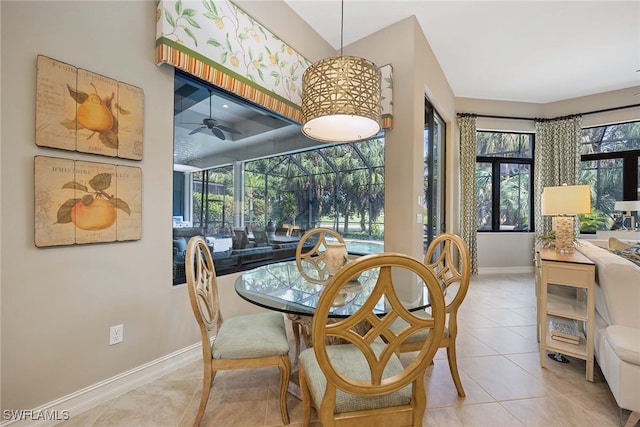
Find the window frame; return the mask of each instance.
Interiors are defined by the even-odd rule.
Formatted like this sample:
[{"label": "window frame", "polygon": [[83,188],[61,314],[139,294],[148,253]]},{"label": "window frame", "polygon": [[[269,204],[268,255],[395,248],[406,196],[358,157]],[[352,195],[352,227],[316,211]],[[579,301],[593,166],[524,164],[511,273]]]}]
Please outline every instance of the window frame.
[{"label": "window frame", "polygon": [[[627,150],[598,152],[585,154],[580,154],[580,168],[581,172],[580,183],[591,184],[591,182],[586,182],[581,174],[585,171],[584,164],[590,162],[594,162],[598,163],[596,176],[600,176],[601,165],[600,161],[613,160],[619,160],[621,164],[621,189],[620,187],[621,200],[640,200],[640,195],[638,189],[640,185],[640,148],[632,148]],[[640,140],[640,136],[631,136],[627,134],[621,137],[619,135],[613,139],[603,139],[607,134],[608,127],[640,123],[640,119],[622,122],[590,126],[582,128],[581,153],[583,146],[595,143],[599,144],[624,140]],[[611,216],[615,211],[607,212],[606,203],[599,201],[603,198],[612,197],[616,194],[600,192],[602,182],[598,182],[597,178],[595,182],[596,188],[591,190],[596,192],[594,197],[592,192],[592,209],[602,213],[601,217]],[[585,132],[601,129],[600,137],[592,140],[585,140]],[[594,234],[593,230],[582,229],[581,234]],[[609,225],[604,228],[598,228],[595,230],[609,230]]]},{"label": "window frame", "polygon": [[[531,158],[515,157],[506,157],[479,155],[476,154],[476,165],[480,163],[486,163],[491,164],[492,177],[491,182],[491,208],[492,212],[491,225],[491,229],[480,229],[476,223],[476,230],[478,233],[511,232],[526,233],[535,232],[534,209],[534,191],[533,191],[535,167],[534,161],[535,155],[535,133],[531,132],[527,132],[488,130],[477,129],[475,134],[482,133],[511,134],[529,135],[531,138]],[[525,164],[530,166],[529,212],[529,223],[527,229],[515,230],[504,230],[500,229],[500,215],[495,215],[494,212],[500,212],[500,172],[502,164]]]}]

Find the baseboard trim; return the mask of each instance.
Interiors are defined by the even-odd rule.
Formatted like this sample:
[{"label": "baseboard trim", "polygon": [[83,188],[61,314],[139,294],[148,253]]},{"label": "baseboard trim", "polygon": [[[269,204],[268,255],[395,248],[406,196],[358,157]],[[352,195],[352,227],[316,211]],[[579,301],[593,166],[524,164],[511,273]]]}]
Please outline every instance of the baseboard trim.
[{"label": "baseboard trim", "polygon": [[478,274],[515,274],[534,273],[534,266],[521,266],[519,267],[482,267],[478,268]]},{"label": "baseboard trim", "polygon": [[122,373],[110,378],[47,403],[31,410],[21,411],[22,416],[14,415],[14,419],[4,420],[13,415],[3,413],[2,417],[4,421],[0,423],[0,427],[10,426],[15,427],[41,427],[52,426],[63,421],[66,414],[74,416],[110,400],[201,358],[201,344],[197,343]]}]

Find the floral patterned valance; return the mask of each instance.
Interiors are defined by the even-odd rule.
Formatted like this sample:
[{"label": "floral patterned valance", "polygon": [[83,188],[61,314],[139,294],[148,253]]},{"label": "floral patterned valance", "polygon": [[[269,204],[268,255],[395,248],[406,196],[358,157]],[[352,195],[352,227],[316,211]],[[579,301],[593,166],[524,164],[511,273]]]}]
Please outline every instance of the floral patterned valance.
[{"label": "floral patterned valance", "polygon": [[[158,0],[157,10],[156,49],[156,62],[160,64],[167,63],[220,87],[299,122],[301,117],[300,106],[302,91],[302,75],[311,62],[231,2],[227,0],[204,0],[198,1]],[[382,77],[382,99],[383,127],[392,127],[391,101],[392,79],[391,65],[381,67]]]}]

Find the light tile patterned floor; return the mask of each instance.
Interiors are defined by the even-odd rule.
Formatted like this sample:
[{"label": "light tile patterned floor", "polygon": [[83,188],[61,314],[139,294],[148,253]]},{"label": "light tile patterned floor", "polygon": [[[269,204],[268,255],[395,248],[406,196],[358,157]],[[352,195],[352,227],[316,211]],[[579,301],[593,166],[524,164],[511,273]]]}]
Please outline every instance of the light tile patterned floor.
[{"label": "light tile patterned floor", "polygon": [[[536,317],[533,276],[529,274],[511,275],[482,275],[473,277],[470,289],[459,314],[458,363],[466,398],[459,398],[451,379],[444,351],[439,351],[425,378],[428,389],[428,408],[424,418],[424,426],[545,426],[615,427],[623,425],[629,413],[618,408],[597,366],[594,383],[586,382],[584,361],[573,359],[567,365],[548,360],[546,370],[540,367],[535,325]],[[84,413],[72,416],[63,426],[120,426],[124,427],[159,426],[190,426],[198,408],[201,383],[201,361],[178,370]],[[210,427],[273,426],[282,425],[277,402],[278,370],[269,368],[260,370],[220,372],[216,377],[202,425]],[[301,402],[289,394],[288,403],[292,427],[301,426]],[[410,353],[401,356],[406,362],[412,357]]]}]

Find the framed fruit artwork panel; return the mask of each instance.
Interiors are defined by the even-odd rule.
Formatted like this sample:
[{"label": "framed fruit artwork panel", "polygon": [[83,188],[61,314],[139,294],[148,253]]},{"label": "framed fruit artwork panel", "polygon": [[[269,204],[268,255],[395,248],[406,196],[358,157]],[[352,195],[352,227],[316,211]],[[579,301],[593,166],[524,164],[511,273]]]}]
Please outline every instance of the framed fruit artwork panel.
[{"label": "framed fruit artwork panel", "polygon": [[36,156],[34,161],[35,165],[35,213],[34,217],[35,229],[35,245],[39,247],[50,246],[71,245],[75,244],[75,227],[62,225],[57,216],[57,212],[63,205],[70,208],[73,204],[67,200],[75,197],[75,192],[62,189],[66,184],[75,180],[75,164],[73,160]]},{"label": "framed fruit artwork panel", "polygon": [[117,115],[113,108],[118,104],[117,94],[118,90],[117,81],[83,69],[78,69],[77,80],[77,86],[69,89],[70,96],[76,101],[76,113],[73,125],[77,128],[76,151],[113,157],[117,156],[119,143],[118,136],[118,124]]},{"label": "framed fruit artwork panel", "polygon": [[118,95],[119,103],[116,107],[118,126],[118,157],[123,158],[137,160],[142,160],[143,152],[143,123],[144,101],[144,94],[142,89],[122,82],[118,82]]},{"label": "framed fruit artwork panel", "polygon": [[[141,188],[141,169],[137,167],[121,166],[116,166],[116,193],[120,202],[117,202],[123,206],[116,210],[116,241],[141,240],[142,209]],[[125,203],[128,208],[123,208]]]},{"label": "framed fruit artwork panel", "polygon": [[79,161],[75,161],[74,180],[65,184],[61,190],[71,197],[64,202],[71,204],[57,210],[57,216],[66,215],[65,220],[59,219],[59,225],[67,224],[72,225],[75,231],[75,243],[80,244],[104,242],[112,242],[116,240],[117,199],[115,181],[116,165]]},{"label": "framed fruit artwork panel", "polygon": [[93,162],[79,161],[42,156],[36,156],[34,160],[35,190],[35,246],[40,247],[136,240],[141,239],[141,172],[140,168]]},{"label": "framed fruit artwork panel", "polygon": [[144,94],[142,89],[84,69],[49,58],[43,55],[37,55],[36,109],[36,145],[41,146],[136,160],[142,160],[143,150],[143,124]]},{"label": "framed fruit artwork panel", "polygon": [[66,64],[41,55],[37,56],[36,113],[35,141],[38,146],[42,146],[75,151],[76,147],[76,101],[69,94],[69,86],[75,90],[77,77],[77,68],[72,65]]}]

